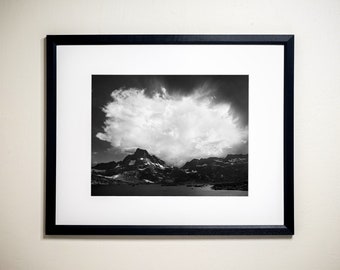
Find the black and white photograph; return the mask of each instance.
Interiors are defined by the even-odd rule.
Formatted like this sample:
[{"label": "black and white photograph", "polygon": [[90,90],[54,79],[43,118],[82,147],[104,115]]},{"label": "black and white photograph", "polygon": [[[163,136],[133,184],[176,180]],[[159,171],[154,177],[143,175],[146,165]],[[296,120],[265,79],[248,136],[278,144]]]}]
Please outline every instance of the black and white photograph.
[{"label": "black and white photograph", "polygon": [[248,100],[249,78],[247,74],[233,75],[108,75],[92,74],[92,121],[91,196],[248,196]]}]

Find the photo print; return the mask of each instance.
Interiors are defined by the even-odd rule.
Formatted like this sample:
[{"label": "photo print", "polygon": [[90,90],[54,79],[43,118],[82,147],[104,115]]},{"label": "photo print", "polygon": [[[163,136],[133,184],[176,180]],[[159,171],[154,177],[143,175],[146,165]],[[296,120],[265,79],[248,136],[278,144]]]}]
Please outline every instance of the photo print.
[{"label": "photo print", "polygon": [[91,196],[248,196],[248,88],[249,80],[248,75],[92,75],[92,141]]}]

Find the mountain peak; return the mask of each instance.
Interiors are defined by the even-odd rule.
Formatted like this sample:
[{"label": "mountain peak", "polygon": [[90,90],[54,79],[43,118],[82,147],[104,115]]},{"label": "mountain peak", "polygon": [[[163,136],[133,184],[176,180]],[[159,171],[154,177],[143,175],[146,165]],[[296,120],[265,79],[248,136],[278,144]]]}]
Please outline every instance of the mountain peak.
[{"label": "mountain peak", "polygon": [[135,158],[151,158],[152,156],[148,151],[140,148],[137,148],[133,154],[131,156]]},{"label": "mountain peak", "polygon": [[150,155],[146,150],[139,148],[137,148],[134,154],[135,155],[139,155],[137,156],[142,155],[144,156],[145,155]]},{"label": "mountain peak", "polygon": [[129,155],[124,158],[123,163],[128,164],[129,164],[131,160],[133,163],[133,159],[136,163],[137,160],[144,160],[148,159],[149,161],[163,165],[165,165],[165,162],[157,157],[157,156],[149,154],[150,153],[146,150],[139,148],[137,148],[133,154]]}]

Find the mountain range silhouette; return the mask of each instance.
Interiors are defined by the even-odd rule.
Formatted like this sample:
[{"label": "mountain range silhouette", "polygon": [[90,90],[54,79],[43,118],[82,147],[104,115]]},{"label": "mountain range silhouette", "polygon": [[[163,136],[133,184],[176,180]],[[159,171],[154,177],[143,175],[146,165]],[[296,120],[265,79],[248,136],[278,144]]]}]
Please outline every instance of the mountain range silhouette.
[{"label": "mountain range silhouette", "polygon": [[248,155],[238,154],[230,154],[223,158],[214,157],[194,159],[186,163],[180,168],[168,165],[162,160],[154,155],[149,154],[147,150],[137,148],[133,154],[127,156],[121,161],[117,162],[113,161],[105,163],[99,163],[92,167],[91,181],[92,185],[104,185],[127,184],[131,185],[150,184],[173,185],[195,185],[199,186],[206,185],[212,185],[217,189],[229,189],[248,190]]}]

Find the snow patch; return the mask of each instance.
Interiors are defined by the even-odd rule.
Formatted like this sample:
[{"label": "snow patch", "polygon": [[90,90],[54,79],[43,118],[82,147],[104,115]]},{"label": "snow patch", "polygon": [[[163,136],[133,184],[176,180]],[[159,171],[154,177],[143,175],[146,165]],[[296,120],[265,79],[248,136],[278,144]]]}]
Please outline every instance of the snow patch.
[{"label": "snow patch", "polygon": [[151,184],[155,182],[147,179],[144,179],[142,180],[146,182],[144,183],[150,183]]}]

